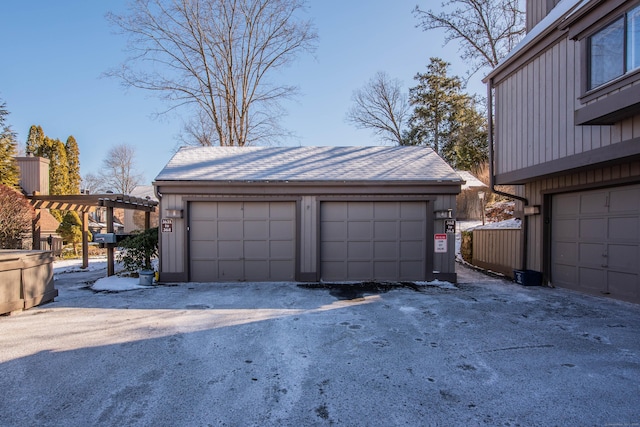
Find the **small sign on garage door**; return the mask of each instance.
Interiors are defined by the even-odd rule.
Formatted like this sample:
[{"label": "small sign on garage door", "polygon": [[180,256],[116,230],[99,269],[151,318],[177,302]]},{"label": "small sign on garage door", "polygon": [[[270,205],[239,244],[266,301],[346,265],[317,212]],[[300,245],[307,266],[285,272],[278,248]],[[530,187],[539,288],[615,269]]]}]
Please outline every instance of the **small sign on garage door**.
[{"label": "small sign on garage door", "polygon": [[434,237],[434,249],[435,253],[446,253],[447,251],[447,234],[435,234]]}]

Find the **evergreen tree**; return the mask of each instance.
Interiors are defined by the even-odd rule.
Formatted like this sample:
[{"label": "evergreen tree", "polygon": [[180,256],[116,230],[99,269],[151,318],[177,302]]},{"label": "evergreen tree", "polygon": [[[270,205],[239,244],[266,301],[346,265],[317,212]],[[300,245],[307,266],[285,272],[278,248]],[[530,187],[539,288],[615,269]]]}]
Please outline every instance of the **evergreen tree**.
[{"label": "evergreen tree", "polygon": [[75,211],[67,211],[63,217],[61,223],[56,231],[61,235],[65,243],[71,243],[73,246],[74,254],[77,255],[77,251],[76,244],[82,242],[82,223],[78,215]]},{"label": "evergreen tree", "polygon": [[430,147],[440,155],[451,148],[443,145],[449,142],[447,136],[451,131],[454,125],[454,118],[463,98],[462,91],[462,83],[459,77],[448,77],[447,72],[449,64],[440,58],[431,58],[427,73],[418,73],[415,77],[419,85],[410,89],[410,104],[414,107],[414,111],[409,121],[410,128],[405,145],[425,145]]},{"label": "evergreen tree", "polygon": [[16,142],[16,135],[8,124],[5,123],[6,117],[9,113],[6,109],[6,104],[2,101],[0,104],[0,184],[5,184],[11,186],[17,186],[19,183],[19,171],[15,157],[17,155]]},{"label": "evergreen tree", "polygon": [[79,194],[81,181],[80,169],[79,152],[78,144],[73,136],[69,136],[66,142],[65,146],[68,168],[68,175],[69,185],[67,190],[67,194]]},{"label": "evergreen tree", "polygon": [[418,82],[417,86],[410,89],[410,103],[415,107],[409,122],[409,130],[404,135],[403,145],[422,145],[429,146],[454,168],[463,169],[473,169],[486,160],[488,154],[486,120],[477,107],[478,101],[464,92],[460,77],[447,75],[449,64],[439,58],[431,58],[427,73],[418,73],[415,78]]},{"label": "evergreen tree", "polygon": [[45,152],[45,136],[41,126],[32,125],[29,130],[26,146],[26,150],[27,154],[32,154],[39,157],[48,157]]},{"label": "evergreen tree", "polygon": [[49,172],[50,180],[50,195],[59,195],[66,194],[69,188],[69,170],[65,146],[59,139],[52,139],[45,136],[45,147],[49,152],[50,168]]}]

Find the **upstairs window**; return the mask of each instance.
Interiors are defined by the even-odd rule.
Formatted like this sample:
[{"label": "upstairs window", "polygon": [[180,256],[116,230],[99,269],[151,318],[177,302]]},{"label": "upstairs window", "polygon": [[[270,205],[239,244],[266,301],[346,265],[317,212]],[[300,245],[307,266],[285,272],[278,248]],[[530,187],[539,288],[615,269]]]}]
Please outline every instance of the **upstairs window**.
[{"label": "upstairs window", "polygon": [[640,67],[640,6],[637,6],[618,19],[596,33],[589,37],[589,72],[588,91],[595,88]]}]

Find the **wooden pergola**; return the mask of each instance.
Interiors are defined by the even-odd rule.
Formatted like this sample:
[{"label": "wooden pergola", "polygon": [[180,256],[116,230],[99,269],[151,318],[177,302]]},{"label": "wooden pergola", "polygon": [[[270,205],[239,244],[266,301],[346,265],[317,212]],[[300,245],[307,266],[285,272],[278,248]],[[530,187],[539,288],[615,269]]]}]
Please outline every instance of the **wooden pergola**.
[{"label": "wooden pergola", "polygon": [[[88,237],[89,213],[94,211],[99,207],[106,207],[106,224],[108,233],[114,233],[113,220],[113,208],[145,211],[145,229],[150,228],[150,213],[155,211],[158,202],[145,198],[139,198],[121,194],[104,193],[106,194],[82,195],[37,195],[27,196],[36,210],[36,216],[33,222],[33,249],[40,249],[40,240],[41,234],[40,223],[40,209],[54,209],[77,212],[81,218],[82,224],[82,268],[88,268]],[[107,273],[109,277],[115,274],[114,249],[118,244],[112,243],[107,243]]]}]

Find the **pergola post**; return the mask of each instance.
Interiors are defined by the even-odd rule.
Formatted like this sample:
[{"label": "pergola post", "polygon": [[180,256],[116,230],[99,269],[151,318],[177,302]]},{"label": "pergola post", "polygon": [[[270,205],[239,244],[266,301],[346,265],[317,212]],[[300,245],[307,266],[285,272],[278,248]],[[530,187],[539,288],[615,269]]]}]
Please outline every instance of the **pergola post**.
[{"label": "pergola post", "polygon": [[[110,243],[106,243],[107,255],[107,277],[115,275],[114,260],[114,244]],[[113,205],[106,206],[106,219],[107,233],[114,233],[113,218]]]},{"label": "pergola post", "polygon": [[82,268],[84,269],[88,268],[89,263],[88,262],[88,252],[89,248],[88,241],[88,236],[89,232],[88,227],[89,220],[88,213],[86,210],[82,212]]}]

